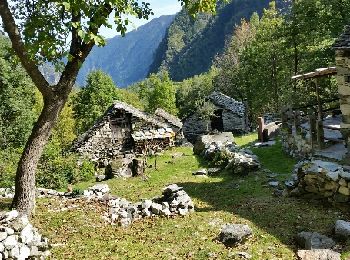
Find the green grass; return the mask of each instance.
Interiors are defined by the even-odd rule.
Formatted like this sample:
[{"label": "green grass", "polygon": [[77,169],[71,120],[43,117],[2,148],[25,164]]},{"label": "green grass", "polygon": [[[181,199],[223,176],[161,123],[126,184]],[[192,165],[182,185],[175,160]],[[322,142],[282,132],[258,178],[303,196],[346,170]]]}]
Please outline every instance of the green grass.
[{"label": "green grass", "polygon": [[[224,172],[215,177],[205,178],[193,176],[192,171],[205,166],[204,162],[192,154],[191,148],[176,148],[166,152],[157,161],[158,171],[154,167],[146,169],[149,180],[145,181],[140,178],[122,179],[113,179],[105,182],[112,189],[112,193],[133,201],[160,195],[163,187],[171,183],[181,185],[194,201],[196,211],[188,216],[182,217],[145,219],[134,223],[128,229],[106,224],[101,216],[106,209],[104,205],[92,202],[79,201],[75,202],[79,207],[73,210],[55,212],[55,209],[71,204],[71,201],[60,201],[53,199],[43,199],[38,201],[38,207],[33,221],[43,234],[47,236],[54,245],[52,252],[54,259],[235,259],[235,253],[243,251],[250,253],[254,259],[295,259],[296,246],[293,237],[301,230],[316,231],[327,235],[331,234],[335,220],[339,218],[349,219],[349,215],[334,208],[328,207],[320,203],[281,197],[277,198],[272,196],[272,190],[265,186],[267,178],[263,171],[242,176],[235,176]],[[253,228],[254,236],[244,244],[234,248],[227,248],[215,240],[223,223],[246,223]],[[276,147],[262,148],[255,150],[264,166],[275,172],[286,174],[292,170],[292,159],[284,156],[277,146]],[[184,156],[173,160],[171,156],[175,152],[183,152]],[[81,189],[88,187],[93,183],[82,183],[76,186]],[[154,165],[154,157],[147,162]],[[249,137],[246,142],[251,142]],[[280,166],[277,160],[281,160]]]},{"label": "green grass", "polygon": [[257,133],[253,132],[255,133],[247,134],[248,135],[235,136],[234,140],[237,145],[242,146],[246,146],[253,142],[257,141],[258,135],[257,137]]}]

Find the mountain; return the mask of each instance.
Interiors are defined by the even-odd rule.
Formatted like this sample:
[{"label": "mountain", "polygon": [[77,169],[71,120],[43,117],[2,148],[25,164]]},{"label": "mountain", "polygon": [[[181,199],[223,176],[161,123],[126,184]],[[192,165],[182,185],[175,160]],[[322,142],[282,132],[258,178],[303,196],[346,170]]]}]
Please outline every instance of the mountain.
[{"label": "mountain", "polygon": [[117,36],[108,40],[106,46],[102,47],[94,47],[90,54],[85,61],[78,75],[77,84],[81,86],[85,84],[85,80],[88,73],[93,70],[100,69],[111,75],[111,76],[118,87],[125,87],[146,77],[148,73],[150,65],[152,64],[155,51],[164,37],[167,29],[172,22],[175,16],[173,15],[166,15],[152,20],[148,23],[126,34],[125,37]]},{"label": "mountain", "polygon": [[240,23],[242,18],[249,19],[254,12],[262,13],[263,9],[268,7],[270,0],[233,0],[226,4],[219,4],[218,10],[216,16],[204,15],[199,15],[196,19],[192,19],[184,9],[177,14],[173,22],[166,31],[165,37],[160,44],[155,53],[153,62],[148,73],[154,73],[164,69],[168,70],[172,79],[176,81],[180,81],[186,78],[205,72],[209,70],[216,55],[221,53],[224,49],[226,40],[232,36],[235,25]]}]

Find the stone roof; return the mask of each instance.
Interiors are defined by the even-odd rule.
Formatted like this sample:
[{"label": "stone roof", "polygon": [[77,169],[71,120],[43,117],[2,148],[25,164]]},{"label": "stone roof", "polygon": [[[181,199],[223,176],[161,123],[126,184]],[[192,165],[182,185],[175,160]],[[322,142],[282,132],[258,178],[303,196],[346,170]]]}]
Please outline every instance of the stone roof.
[{"label": "stone roof", "polygon": [[158,107],[154,114],[166,120],[166,122],[178,128],[182,128],[183,125],[180,119],[170,114],[164,110]]},{"label": "stone roof", "polygon": [[348,26],[345,26],[344,30],[340,37],[337,39],[333,45],[333,48],[336,49],[341,50],[350,49],[350,25],[346,25]]},{"label": "stone roof", "polygon": [[116,101],[115,103],[108,108],[104,115],[99,118],[91,128],[77,138],[73,145],[73,150],[77,148],[83,144],[87,140],[97,131],[104,126],[110,115],[116,110],[123,110],[131,114],[135,117],[143,120],[155,126],[156,126],[157,130],[151,130],[146,132],[140,131],[132,133],[133,138],[136,140],[148,139],[159,138],[165,138],[170,137],[174,135],[170,125],[159,120],[154,116],[146,113],[126,103],[120,101]]},{"label": "stone roof", "polygon": [[167,128],[170,126],[169,125],[158,120],[153,116],[142,111],[126,103],[120,101],[116,101],[107,111],[108,112],[106,113],[111,112],[115,109],[121,109],[126,111],[130,113],[135,117],[142,119],[154,125],[160,127]]},{"label": "stone roof", "polygon": [[213,93],[208,96],[208,98],[213,104],[217,106],[231,111],[232,112],[242,116],[244,116],[245,112],[245,105],[241,102],[237,101],[230,97],[220,92],[216,91],[213,92]]}]

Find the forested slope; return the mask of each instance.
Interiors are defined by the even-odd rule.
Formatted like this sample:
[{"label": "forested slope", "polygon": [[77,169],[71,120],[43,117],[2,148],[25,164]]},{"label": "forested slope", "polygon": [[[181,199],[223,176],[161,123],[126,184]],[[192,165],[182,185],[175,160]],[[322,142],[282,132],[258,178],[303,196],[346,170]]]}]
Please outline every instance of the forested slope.
[{"label": "forested slope", "polygon": [[242,18],[248,19],[254,12],[261,13],[264,7],[268,7],[269,0],[234,0],[229,3],[221,6],[215,16],[205,15],[199,15],[196,19],[192,19],[184,10],[178,13],[174,21],[168,29],[165,37],[159,46],[155,54],[153,63],[150,68],[150,74],[163,69],[168,70],[172,79],[178,81],[206,71],[211,67],[213,60],[217,54],[222,52],[225,46],[225,41],[231,37],[235,25],[240,23]]}]

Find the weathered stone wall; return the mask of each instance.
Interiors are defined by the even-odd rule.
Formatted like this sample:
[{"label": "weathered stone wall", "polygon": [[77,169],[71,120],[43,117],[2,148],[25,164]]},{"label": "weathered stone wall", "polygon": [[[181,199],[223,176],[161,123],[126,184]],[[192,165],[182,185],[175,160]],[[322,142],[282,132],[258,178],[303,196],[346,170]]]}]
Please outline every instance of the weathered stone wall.
[{"label": "weathered stone wall", "polygon": [[94,161],[97,161],[106,158],[110,158],[118,155],[122,149],[123,145],[122,141],[118,140],[113,141],[112,136],[112,131],[110,125],[108,121],[104,121],[101,127],[97,130],[89,137],[85,141],[81,146],[76,149],[80,154]]},{"label": "weathered stone wall", "polygon": [[222,114],[223,125],[224,127],[224,131],[229,132],[227,131],[236,132],[241,132],[245,131],[246,126],[245,125],[245,118],[231,112],[232,111],[224,110]]},{"label": "weathered stone wall", "polygon": [[[197,138],[197,137],[201,135],[206,134],[213,130],[211,126],[211,120],[205,120],[201,119],[198,115],[194,114],[186,119],[183,125],[183,132],[185,136],[189,141],[194,142]],[[241,133],[246,131],[246,127],[245,118],[228,110],[223,110],[222,116],[224,132],[228,132]]]},{"label": "weathered stone wall", "polygon": [[[75,150],[84,156],[94,161],[99,161],[99,162],[112,159],[130,153],[136,152],[141,153],[141,150],[145,148],[144,144],[151,143],[153,142],[157,148],[164,148],[173,145],[176,133],[167,124],[159,122],[156,126],[152,121],[148,121],[138,117],[132,116],[128,113],[120,117],[119,117],[112,112],[104,117],[91,129],[75,145]],[[148,145],[147,150],[152,149],[153,145]]]},{"label": "weathered stone wall", "polygon": [[298,179],[294,188],[290,191],[290,195],[307,196],[318,199],[321,198],[326,198],[328,201],[340,203],[346,203],[350,201],[350,168],[339,164],[320,160],[315,160],[311,161],[304,161],[297,164],[294,171],[297,173]]},{"label": "weathered stone wall", "polygon": [[307,158],[311,157],[312,153],[312,149],[311,142],[307,139],[301,134],[293,133],[295,134],[289,134],[284,130],[281,131],[282,146],[283,150],[288,154],[294,157],[299,158]]},{"label": "weathered stone wall", "polygon": [[[338,90],[340,101],[340,107],[342,114],[343,121],[341,125],[341,131],[343,136],[347,143],[349,143],[350,131],[350,62],[349,53],[345,53],[345,51],[341,50],[336,50],[336,61],[337,75],[335,76],[338,84]],[[348,145],[348,149],[350,148]]]},{"label": "weathered stone wall", "polygon": [[212,130],[211,125],[209,120],[206,120],[200,119],[198,115],[194,114],[193,114],[186,119],[183,125],[183,131],[184,135],[188,140],[192,142],[195,141],[198,136],[208,132]]}]

